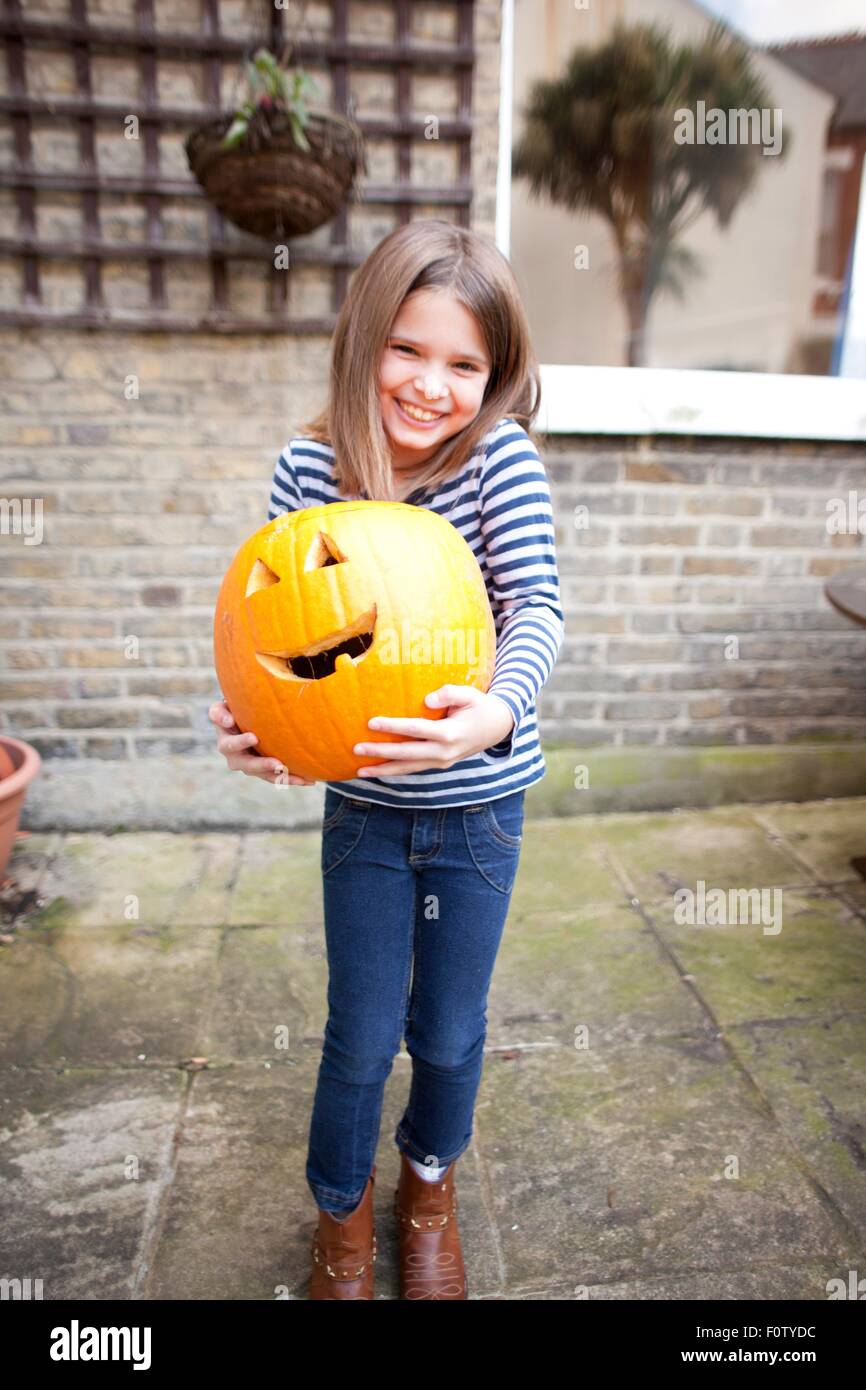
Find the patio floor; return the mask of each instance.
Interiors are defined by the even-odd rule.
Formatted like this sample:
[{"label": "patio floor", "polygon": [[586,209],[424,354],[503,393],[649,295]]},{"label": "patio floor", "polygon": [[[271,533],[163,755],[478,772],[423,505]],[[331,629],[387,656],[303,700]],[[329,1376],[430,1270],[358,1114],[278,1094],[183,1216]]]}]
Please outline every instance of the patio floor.
[{"label": "patio floor", "polygon": [[[521,865],[490,995],[487,1050],[471,1145],[457,1167],[457,1187],[470,1299],[827,1300],[827,1281],[866,1271],[866,884],[849,862],[866,851],[866,797],[818,802],[731,805],[710,810],[526,820]],[[317,831],[229,833],[32,834],[17,840],[0,898],[6,916],[0,953],[0,1215],[2,1276],[42,1278],[44,1299],[305,1299],[316,1210],[305,1179],[306,1141],[327,1005]],[[411,1060],[402,1048],[387,1084],[378,1159],[376,1297],[398,1297],[392,1199],[399,1166],[393,1134],[408,1092]],[[781,929],[767,917],[714,926],[676,922],[674,892],[701,880],[711,889],[782,889]]]}]

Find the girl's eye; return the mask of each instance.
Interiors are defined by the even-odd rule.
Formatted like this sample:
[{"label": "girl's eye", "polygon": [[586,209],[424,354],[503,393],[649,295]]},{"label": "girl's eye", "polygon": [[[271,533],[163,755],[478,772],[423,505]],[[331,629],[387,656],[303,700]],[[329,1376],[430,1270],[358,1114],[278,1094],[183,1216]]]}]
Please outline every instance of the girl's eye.
[{"label": "girl's eye", "polygon": [[[407,344],[394,344],[395,350],[404,351],[417,355],[414,348]],[[477,370],[474,364],[466,362],[459,362],[454,365],[460,368],[464,368],[473,371]]]}]

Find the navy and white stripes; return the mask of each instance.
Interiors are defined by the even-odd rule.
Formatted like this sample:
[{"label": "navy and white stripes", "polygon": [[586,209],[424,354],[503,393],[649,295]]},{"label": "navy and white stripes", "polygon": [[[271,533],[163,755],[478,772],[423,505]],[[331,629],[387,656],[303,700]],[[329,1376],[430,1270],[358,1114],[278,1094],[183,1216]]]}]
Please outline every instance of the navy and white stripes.
[{"label": "navy and white stripes", "polygon": [[[410,504],[424,506],[446,517],[460,531],[475,554],[484,577],[496,626],[497,646],[494,674],[489,690],[509,707],[516,724],[503,741],[444,770],[430,769],[398,777],[353,779],[325,784],[338,792],[375,803],[416,809],[466,805],[504,796],[541,780],[546,768],[539,740],[535,707],[537,695],[550,675],[563,639],[564,625],[557,567],[550,491],[542,461],[522,425],[504,416],[458,475],[447,480],[432,494],[420,487],[404,499]],[[268,516],[270,521],[282,512],[346,500],[333,482],[333,450],[327,445],[299,436],[290,440],[275,467]]]}]

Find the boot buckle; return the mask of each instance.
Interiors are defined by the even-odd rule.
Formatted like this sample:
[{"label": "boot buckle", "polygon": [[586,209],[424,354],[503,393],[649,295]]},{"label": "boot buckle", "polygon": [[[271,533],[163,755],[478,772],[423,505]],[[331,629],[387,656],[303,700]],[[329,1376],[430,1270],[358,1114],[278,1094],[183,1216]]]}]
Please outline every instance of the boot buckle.
[{"label": "boot buckle", "polygon": [[375,1262],[377,1258],[377,1243],[374,1236],[372,1244],[372,1257],[356,1268],[344,1265],[332,1267],[325,1258],[315,1239],[311,1248],[314,1261],[319,1265],[324,1267],[328,1277],[335,1279],[352,1280],[359,1278],[370,1264]]}]

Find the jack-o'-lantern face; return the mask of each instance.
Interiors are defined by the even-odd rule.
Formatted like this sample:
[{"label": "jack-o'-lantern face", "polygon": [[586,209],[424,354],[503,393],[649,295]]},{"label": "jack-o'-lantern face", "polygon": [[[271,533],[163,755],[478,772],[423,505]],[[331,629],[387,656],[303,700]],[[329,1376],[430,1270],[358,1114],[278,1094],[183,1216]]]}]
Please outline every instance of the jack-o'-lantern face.
[{"label": "jack-o'-lantern face", "polygon": [[366,724],[373,715],[437,718],[443,714],[424,705],[424,695],[446,682],[488,689],[495,659],[495,628],[481,571],[469,546],[452,525],[433,512],[401,503],[359,501],[332,504],[280,515],[242,545],[222,583],[215,616],[215,664],[222,691],[240,729],[257,733],[259,753],[280,758],[291,771],[316,779],[347,780],[372,759],[351,753],[354,742],[399,741],[395,734],[370,730]]},{"label": "jack-o'-lantern face", "polygon": [[[376,604],[370,610],[351,621],[341,629],[316,639],[300,650],[269,652],[256,651],[256,656],[263,666],[279,679],[318,680],[334,674],[340,656],[353,660],[363,656],[374,640],[376,617]],[[303,568],[304,573],[347,561],[332,537],[320,531],[315,537]],[[282,581],[260,558],[253,565],[246,591],[247,597]]]}]

